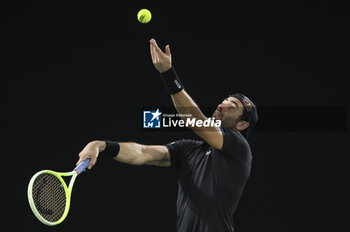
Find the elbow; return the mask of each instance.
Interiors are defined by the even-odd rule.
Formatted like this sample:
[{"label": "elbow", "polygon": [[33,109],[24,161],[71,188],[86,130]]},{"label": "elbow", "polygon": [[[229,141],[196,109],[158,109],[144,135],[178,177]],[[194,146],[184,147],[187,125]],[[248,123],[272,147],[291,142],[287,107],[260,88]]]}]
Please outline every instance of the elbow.
[{"label": "elbow", "polygon": [[131,165],[141,165],[145,164],[145,161],[143,153],[144,147],[145,146],[135,143],[123,143],[121,147],[121,149],[119,153],[114,159],[117,161],[125,163]]},{"label": "elbow", "polygon": [[136,166],[144,165],[148,162],[147,161],[145,158],[145,154],[144,156],[146,147],[147,146],[141,145],[140,144],[135,154],[134,160],[133,161],[133,165],[138,165]]}]

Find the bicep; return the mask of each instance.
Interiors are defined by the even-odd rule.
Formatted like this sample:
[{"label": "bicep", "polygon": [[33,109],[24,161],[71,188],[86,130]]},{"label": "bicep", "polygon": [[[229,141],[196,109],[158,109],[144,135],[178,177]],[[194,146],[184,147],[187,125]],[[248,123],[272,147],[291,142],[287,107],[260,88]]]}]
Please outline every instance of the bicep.
[{"label": "bicep", "polygon": [[144,162],[143,163],[147,165],[153,165],[163,167],[171,167],[170,154],[168,150],[165,146],[157,145],[150,145],[148,146],[143,146],[142,151],[142,156],[144,160]]},{"label": "bicep", "polygon": [[196,128],[192,128],[195,133],[199,136],[207,143],[213,147],[219,150],[222,150],[223,144],[224,138],[223,140],[223,135],[220,129],[216,127],[212,127],[208,128],[203,127],[199,128],[198,127]]}]

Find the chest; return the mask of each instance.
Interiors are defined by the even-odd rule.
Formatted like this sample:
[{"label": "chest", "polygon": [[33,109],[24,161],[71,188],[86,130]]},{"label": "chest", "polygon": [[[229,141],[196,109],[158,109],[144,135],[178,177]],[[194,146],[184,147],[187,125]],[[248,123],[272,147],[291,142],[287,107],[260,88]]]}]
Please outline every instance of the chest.
[{"label": "chest", "polygon": [[219,182],[225,175],[229,175],[232,165],[229,164],[221,152],[209,146],[201,146],[190,150],[186,153],[180,170],[179,177],[184,180],[188,181],[189,179],[195,183],[200,184]]}]

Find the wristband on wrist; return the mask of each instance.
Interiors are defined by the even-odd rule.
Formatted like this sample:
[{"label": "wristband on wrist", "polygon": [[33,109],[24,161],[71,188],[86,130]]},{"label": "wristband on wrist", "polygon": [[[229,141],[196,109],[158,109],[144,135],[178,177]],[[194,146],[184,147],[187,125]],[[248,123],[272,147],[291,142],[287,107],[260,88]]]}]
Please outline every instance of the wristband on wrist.
[{"label": "wristband on wrist", "polygon": [[161,73],[160,74],[162,78],[164,84],[166,88],[170,95],[174,94],[179,92],[184,88],[175,70],[172,66],[168,71]]},{"label": "wristband on wrist", "polygon": [[120,146],[118,142],[110,141],[105,141],[106,145],[106,147],[104,151],[102,152],[105,154],[110,157],[115,158],[118,154],[120,150]]}]

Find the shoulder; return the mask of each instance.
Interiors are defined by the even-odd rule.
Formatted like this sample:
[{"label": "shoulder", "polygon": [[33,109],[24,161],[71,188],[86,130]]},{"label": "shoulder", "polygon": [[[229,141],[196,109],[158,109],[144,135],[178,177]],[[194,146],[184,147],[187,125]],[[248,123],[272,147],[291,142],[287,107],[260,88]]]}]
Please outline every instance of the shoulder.
[{"label": "shoulder", "polygon": [[177,140],[164,145],[169,149],[182,148],[184,149],[195,146],[199,146],[203,144],[203,141],[200,141],[188,139],[180,139],[182,140]]},{"label": "shoulder", "polygon": [[250,146],[248,142],[241,133],[231,129],[224,129],[223,127],[222,131],[223,135],[223,147],[222,152],[227,155],[231,157],[232,156],[241,161],[245,160],[250,157],[251,157],[251,153]]},{"label": "shoulder", "polygon": [[245,137],[240,133],[234,130],[230,129],[221,128],[222,133],[225,141],[226,138],[227,140],[227,142],[233,143],[237,143],[235,144],[240,145],[245,147],[249,147],[249,144]]},{"label": "shoulder", "polygon": [[199,141],[187,139],[183,139],[181,140],[177,140],[164,145],[168,150],[170,157],[171,162],[171,166],[176,168],[179,169],[183,162],[184,158],[185,157],[189,154],[197,147],[202,145],[204,143],[201,141]]}]

